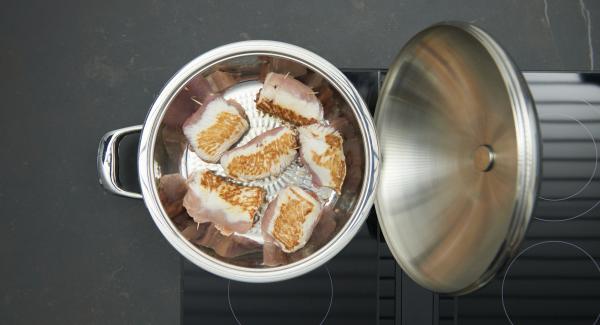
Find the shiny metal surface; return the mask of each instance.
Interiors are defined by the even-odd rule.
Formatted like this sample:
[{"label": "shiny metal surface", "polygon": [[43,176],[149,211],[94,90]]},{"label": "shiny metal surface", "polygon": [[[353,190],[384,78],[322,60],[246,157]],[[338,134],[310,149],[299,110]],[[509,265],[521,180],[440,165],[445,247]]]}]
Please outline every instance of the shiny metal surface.
[{"label": "shiny metal surface", "polygon": [[[338,253],[354,237],[366,218],[372,205],[379,171],[379,150],[371,117],[363,100],[350,82],[339,70],[322,58],[304,49],[284,43],[267,41],[247,41],[227,45],[208,52],[190,62],[174,75],[159,94],[146,119],[141,136],[138,157],[138,168],[144,201],[159,229],[168,241],[185,257],[198,266],[217,275],[234,280],[250,282],[271,282],[292,278],[306,273],[322,265]],[[347,155],[347,172],[346,184],[331,211],[338,222],[333,238],[321,247],[313,250],[303,248],[300,253],[301,258],[289,264],[271,268],[261,265],[262,259],[261,254],[239,258],[222,258],[209,249],[195,245],[185,239],[167,214],[157,192],[157,183],[162,175],[177,173],[187,175],[190,165],[183,162],[186,156],[186,142],[177,126],[171,125],[168,117],[177,116],[180,112],[171,102],[192,78],[204,78],[217,71],[225,71],[240,78],[240,84],[256,81],[264,71],[265,60],[277,59],[293,70],[299,68],[321,77],[320,84],[332,89],[332,105],[329,110],[330,118],[340,118],[340,130],[344,136]]]},{"label": "shiny metal surface", "polygon": [[97,158],[97,168],[99,175],[100,184],[108,191],[114,194],[126,197],[138,199],[142,199],[142,195],[139,193],[135,193],[121,188],[119,184],[118,173],[118,149],[120,141],[129,134],[142,132],[142,125],[137,125],[123,128],[111,131],[105,134],[100,141]]},{"label": "shiny metal surface", "polygon": [[500,47],[483,31],[469,24],[446,23],[434,26],[416,35],[402,50],[389,70],[378,101],[375,120],[382,151],[382,167],[376,202],[376,207],[380,225],[392,253],[405,272],[419,284],[433,291],[452,294],[468,293],[486,284],[515,252],[525,233],[537,196],[540,171],[540,146],[536,113],[526,85],[519,71]]}]

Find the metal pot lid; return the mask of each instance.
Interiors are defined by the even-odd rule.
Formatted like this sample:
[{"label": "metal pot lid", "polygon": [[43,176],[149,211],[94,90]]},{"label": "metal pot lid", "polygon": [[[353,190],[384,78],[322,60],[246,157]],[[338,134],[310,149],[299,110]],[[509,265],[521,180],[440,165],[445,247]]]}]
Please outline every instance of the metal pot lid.
[{"label": "metal pot lid", "polygon": [[396,260],[410,277],[425,288],[438,292],[458,295],[468,293],[486,284],[515,252],[523,238],[537,197],[541,147],[534,105],[522,75],[502,48],[487,34],[475,26],[461,23],[444,23],[429,28],[416,35],[401,51],[390,68],[378,100],[375,118],[383,159],[375,204],[381,229]]}]

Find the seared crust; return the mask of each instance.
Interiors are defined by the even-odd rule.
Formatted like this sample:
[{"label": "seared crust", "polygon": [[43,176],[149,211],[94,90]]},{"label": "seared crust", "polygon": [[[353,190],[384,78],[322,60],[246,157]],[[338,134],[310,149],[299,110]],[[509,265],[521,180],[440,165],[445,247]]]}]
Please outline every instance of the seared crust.
[{"label": "seared crust", "polygon": [[291,251],[299,245],[303,232],[303,225],[308,215],[316,208],[312,202],[306,199],[293,189],[289,190],[296,195],[295,197],[281,204],[278,216],[275,221],[272,236],[284,246],[284,250]]},{"label": "seared crust", "polygon": [[217,162],[223,153],[232,145],[240,139],[249,128],[249,124],[243,108],[240,104],[233,100],[229,100],[225,101],[222,97],[211,97],[206,100],[203,106],[187,119],[183,125],[183,132],[190,144],[192,149],[201,159],[207,162],[213,163]]},{"label": "seared crust", "polygon": [[205,190],[217,193],[220,198],[232,205],[238,207],[247,212],[251,220],[253,220],[255,215],[263,201],[265,196],[265,190],[259,187],[253,186],[244,186],[229,181],[225,178],[217,175],[210,171],[206,171],[202,173],[200,180],[200,184]]},{"label": "seared crust", "polygon": [[227,112],[220,112],[217,116],[214,124],[199,133],[196,137],[196,146],[210,156],[214,156],[225,141],[229,139],[232,134],[239,134],[244,132],[247,127],[246,120],[239,115],[237,115]]},{"label": "seared crust", "polygon": [[266,241],[271,240],[285,252],[290,253],[298,250],[306,245],[312,234],[314,227],[319,221],[321,210],[321,205],[312,192],[307,191],[295,186],[290,186],[281,191],[275,199],[269,203],[263,219],[262,231]]},{"label": "seared crust", "polygon": [[340,193],[346,173],[346,166],[343,154],[342,139],[338,134],[329,134],[325,136],[325,141],[329,148],[321,155],[313,151],[311,152],[312,160],[318,165],[328,169],[330,171],[331,181],[330,185],[336,192]]},{"label": "seared crust", "polygon": [[[346,174],[346,164],[343,149],[343,140],[340,134],[333,127],[316,124],[299,128],[301,149],[301,155],[304,162],[313,175],[313,182],[319,186],[326,186],[332,188],[339,194],[341,190]],[[321,148],[320,150],[315,148]]]},{"label": "seared crust", "polygon": [[272,72],[267,74],[262,88],[258,93],[255,101],[257,109],[263,112],[274,116],[296,125],[307,125],[323,120],[323,106],[311,88],[291,76]]},{"label": "seared crust", "polygon": [[276,104],[274,104],[272,100],[267,100],[263,98],[260,98],[260,90],[257,95],[256,104],[257,109],[267,114],[275,116],[295,125],[307,125],[319,122],[314,118],[308,118],[301,116],[290,110],[286,108]]},{"label": "seared crust", "polygon": [[225,178],[217,175],[211,171],[204,171],[194,174],[188,181],[188,185],[189,189],[183,200],[183,205],[196,223],[201,223],[212,222],[215,226],[223,235],[228,236],[235,232],[244,233],[251,229],[257,212],[264,201],[265,194],[265,190],[259,187],[251,186],[245,186],[231,182]]},{"label": "seared crust", "polygon": [[220,161],[227,175],[233,178],[244,181],[249,181],[280,174],[293,160],[297,153],[298,142],[296,132],[290,128],[280,127],[266,132],[252,140],[245,145],[232,150],[226,153]]}]

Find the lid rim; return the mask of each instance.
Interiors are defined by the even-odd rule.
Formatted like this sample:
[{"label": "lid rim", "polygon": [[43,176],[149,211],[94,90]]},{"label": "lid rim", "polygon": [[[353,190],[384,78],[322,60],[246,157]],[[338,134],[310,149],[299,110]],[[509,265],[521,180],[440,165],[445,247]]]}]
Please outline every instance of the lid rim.
[{"label": "lid rim", "polygon": [[[472,37],[481,45],[492,59],[502,79],[510,100],[516,136],[517,164],[516,186],[513,206],[506,236],[486,270],[473,282],[456,290],[440,290],[441,286],[431,282],[415,268],[391,246],[390,250],[395,259],[405,272],[418,284],[433,291],[451,295],[463,295],[474,291],[487,284],[514,255],[523,239],[532,216],[535,203],[539,189],[539,176],[541,172],[541,148],[539,127],[535,105],[524,78],[522,74],[506,52],[486,32],[471,24],[460,22],[443,22],[434,25],[418,33],[402,48],[392,64],[383,84],[374,117],[377,125],[382,117],[382,107],[399,72],[400,60],[404,52],[423,39],[423,37],[440,29],[454,28],[466,33]],[[386,220],[392,217],[383,215],[384,209],[380,192],[384,182],[380,182],[375,201],[375,206],[382,232],[387,241],[394,240],[390,229],[386,225]],[[383,166],[386,158],[384,144],[384,140],[379,138],[382,145],[381,162]],[[384,168],[380,179],[385,179]]]}]

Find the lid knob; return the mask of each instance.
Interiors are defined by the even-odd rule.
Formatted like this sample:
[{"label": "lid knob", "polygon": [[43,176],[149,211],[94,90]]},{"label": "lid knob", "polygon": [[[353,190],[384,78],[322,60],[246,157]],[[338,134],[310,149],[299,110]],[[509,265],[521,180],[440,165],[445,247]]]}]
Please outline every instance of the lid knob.
[{"label": "lid knob", "polygon": [[491,170],[494,164],[495,154],[491,146],[487,145],[481,145],[475,149],[473,157],[473,162],[476,169],[482,172],[487,172]]}]

